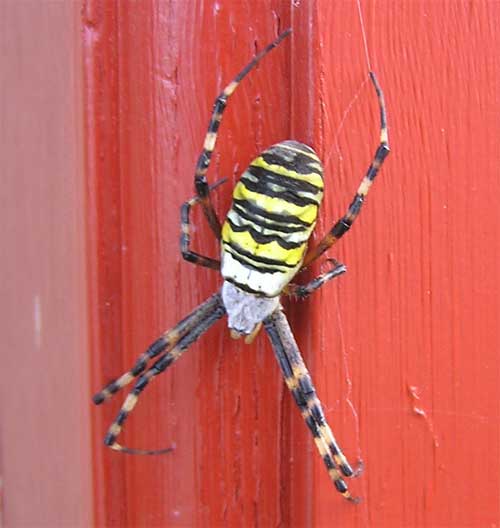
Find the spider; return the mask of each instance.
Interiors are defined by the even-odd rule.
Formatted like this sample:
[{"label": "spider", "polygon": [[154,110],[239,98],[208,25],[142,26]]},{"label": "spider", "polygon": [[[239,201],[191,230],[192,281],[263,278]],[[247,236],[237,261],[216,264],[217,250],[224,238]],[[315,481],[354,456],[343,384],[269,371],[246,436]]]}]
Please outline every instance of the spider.
[{"label": "spider", "polygon": [[[327,422],[310,375],[299,350],[280,302],[281,295],[304,298],[346,270],[344,265],[331,258],[329,270],[304,285],[296,285],[290,281],[340,239],[350,228],[357,216],[376,175],[389,151],[384,97],[374,72],[369,73],[378,98],[381,124],[380,142],[373,159],[347,211],[316,246],[307,251],[308,240],[314,228],[323,194],[323,171],[321,161],[311,147],[293,140],[282,141],[262,152],[247,168],[234,188],[232,205],[222,227],[212,204],[211,193],[223,180],[209,186],[206,177],[223,113],[229,99],[245,76],[274,48],[292,32],[288,28],[250,61],[216,98],[203,147],[195,169],[195,196],[181,206],[181,252],[184,259],[192,263],[220,271],[224,281],[221,289],[197,307],[174,327],[163,334],[139,357],[133,367],[94,396],[94,404],[100,404],[138,377],[103,441],[112,449],[131,454],[156,454],[168,452],[173,448],[151,451],[125,447],[116,442],[127,418],[135,406],[141,393],[153,378],[173,364],[183,352],[226,313],[232,338],[244,338],[245,343],[251,343],[263,326],[270,340],[285,381],[312,435],[335,488],[349,501],[358,502],[349,491],[344,478],[358,475],[362,468],[353,469],[342,452]],[[190,250],[190,209],[200,204],[212,231],[221,244],[221,261],[207,257]]]}]

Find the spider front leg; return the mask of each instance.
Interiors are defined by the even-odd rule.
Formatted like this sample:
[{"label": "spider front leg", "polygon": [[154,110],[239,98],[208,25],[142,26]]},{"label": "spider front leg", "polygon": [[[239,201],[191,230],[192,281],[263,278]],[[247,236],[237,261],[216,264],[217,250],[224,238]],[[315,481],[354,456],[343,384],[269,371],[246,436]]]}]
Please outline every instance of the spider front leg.
[{"label": "spider front leg", "polygon": [[[197,308],[183,321],[186,322],[183,335],[170,331],[176,338],[175,345],[161,355],[149,369],[139,378],[134,387],[130,392],[124,402],[117,417],[110,427],[104,441],[106,445],[115,450],[130,454],[151,455],[165,453],[173,448],[169,448],[157,450],[145,450],[128,448],[118,444],[116,440],[123,428],[125,421],[136,405],[140,395],[152,378],[162,373],[178,359],[188,347],[192,344],[218,320],[226,313],[220,294],[218,292]],[[109,386],[94,397],[94,403],[100,403],[110,395]],[[142,372],[145,368],[145,361],[147,353],[140,356],[136,364]],[[127,382],[131,381],[134,369],[120,378]],[[176,328],[183,324],[182,321]],[[149,354],[148,358],[153,357]]]},{"label": "spider front leg", "polygon": [[[181,229],[180,248],[182,256],[186,261],[209,268],[219,270],[220,268],[220,261],[209,257],[206,257],[189,249],[191,239],[190,232],[190,211],[192,206],[202,203],[202,202],[199,196],[195,196],[181,205]],[[228,180],[224,178],[210,186],[209,190],[213,190]],[[218,239],[220,239],[220,226],[219,231]]]},{"label": "spider front leg", "polygon": [[286,383],[301,411],[303,417],[314,438],[315,443],[327,469],[330,477],[337,490],[349,501],[358,502],[359,499],[352,496],[342,476],[351,477],[357,476],[361,470],[353,470],[337,443],[330,428],[327,423],[321,404],[318,398],[310,376],[305,365],[287,320],[280,308],[264,320],[264,325],[271,342]]},{"label": "spider front leg", "polygon": [[338,221],[324,238],[313,249],[309,251],[304,260],[302,268],[306,268],[309,264],[315,260],[340,239],[349,229],[359,214],[365,198],[378,172],[390,150],[388,142],[388,135],[385,103],[383,93],[373,72],[370,72],[370,78],[375,88],[379,103],[381,127],[380,134],[380,143],[377,149],[374,157],[350,205],[346,214]]},{"label": "spider front leg", "polygon": [[326,272],[319,275],[304,285],[300,285],[292,283],[289,283],[286,287],[283,293],[287,295],[301,299],[303,299],[318,289],[330,280],[348,271],[345,265],[333,259],[326,259],[332,265],[331,269]]},{"label": "spider front leg", "polygon": [[291,29],[287,29],[282,33],[270,44],[254,57],[228,85],[222,91],[215,100],[210,121],[203,145],[203,149],[198,160],[195,170],[195,187],[197,195],[210,226],[216,236],[220,241],[221,235],[221,226],[210,198],[210,189],[207,182],[206,176],[214,149],[216,143],[218,130],[221,122],[223,113],[227,105],[228,100],[244,77],[257,65],[262,58],[274,48],[287,36],[291,33]]}]

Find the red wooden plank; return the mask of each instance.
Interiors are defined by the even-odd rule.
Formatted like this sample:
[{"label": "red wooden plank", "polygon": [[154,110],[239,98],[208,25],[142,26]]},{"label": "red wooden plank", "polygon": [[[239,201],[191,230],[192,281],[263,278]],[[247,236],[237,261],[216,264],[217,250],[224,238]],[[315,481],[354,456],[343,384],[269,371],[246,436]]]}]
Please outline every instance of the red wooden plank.
[{"label": "red wooden plank", "polygon": [[[95,352],[109,361],[116,357],[116,376],[163,329],[174,324],[220,284],[217,274],[195,268],[184,262],[178,253],[179,205],[193,193],[193,168],[202,143],[215,94],[259,48],[268,43],[287,24],[286,13],[277,1],[262,6],[272,15],[249,27],[250,6],[200,3],[195,9],[187,3],[131,3],[118,10],[119,87],[118,100],[119,174],[119,197],[121,216],[121,298],[114,298],[121,306],[123,350],[105,347],[102,340]],[[230,342],[222,323],[144,393],[123,437],[128,445],[156,448],[176,442],[175,453],[161,458],[124,458],[119,454],[105,451],[98,463],[98,490],[122,477],[124,484],[121,506],[103,494],[98,521],[133,526],[156,523],[177,526],[251,523],[276,524],[287,509],[277,498],[281,488],[280,436],[282,386],[275,362],[264,340],[251,349]],[[224,121],[211,180],[226,175],[232,179],[217,199],[221,211],[227,209],[235,175],[265,146],[288,136],[289,85],[275,86],[275,79],[289,79],[286,70],[290,50],[285,45],[265,62],[235,95]],[[216,255],[219,250],[199,216],[195,243],[202,251]],[[124,475],[111,473],[116,459],[124,460]],[[102,288],[113,289],[112,278],[101,274]],[[96,118],[94,126],[108,128],[111,124]],[[97,43],[114,45],[102,35]],[[99,417],[99,436],[106,432]],[[95,322],[104,331],[106,320]],[[271,120],[274,111],[284,118]],[[96,385],[105,381],[99,374]],[[99,223],[94,228],[104,233]],[[112,376],[106,365],[106,376]]]},{"label": "red wooden plank", "polygon": [[[351,459],[364,458],[367,472],[351,488],[365,499],[358,508],[341,501],[330,484],[299,416],[284,388],[265,338],[248,348],[228,340],[222,323],[145,393],[123,437],[132,445],[156,447],[176,441],[176,452],[162,458],[128,458],[104,450],[100,441],[118,405],[93,411],[94,506],[90,492],[88,392],[125,368],[152,338],[216,288],[218,279],[181,261],[177,251],[179,204],[191,193],[192,168],[200,146],[214,94],[251,55],[274,36],[292,18],[295,36],[272,54],[242,86],[224,120],[212,178],[237,175],[260,148],[290,135],[313,144],[326,160],[328,190],[318,231],[325,231],[345,208],[375,148],[378,110],[369,84],[355,3],[295,2],[291,18],[285,2],[260,3],[258,14],[238,2],[85,3],[81,25],[84,35],[86,135],[82,142],[79,30],[73,6],[2,3],[2,46],[8,70],[1,101],[5,135],[2,152],[7,200],[1,211],[4,230],[2,337],[5,375],[1,387],[1,468],[4,490],[2,521],[5,526],[89,526],[93,507],[95,526],[238,526],[250,524],[293,526],[498,526],[500,519],[498,503],[499,425],[498,406],[499,220],[494,201],[498,192],[499,80],[498,37],[491,22],[500,16],[497,3],[367,2],[363,6],[371,60],[387,95],[393,151],[357,225],[333,254],[349,265],[349,273],[307,301],[287,310],[335,432]],[[88,238],[84,237],[81,145],[87,146]],[[217,253],[205,227],[198,228],[196,242],[203,251]],[[219,211],[227,210],[230,186],[220,189]],[[87,350],[92,350],[92,382],[87,381]]]},{"label": "red wooden plank", "polygon": [[[87,186],[87,249],[89,309],[89,333],[91,346],[93,383],[89,390],[95,389],[96,383],[102,384],[126,367],[119,361],[123,345],[122,316],[122,235],[121,205],[120,137],[118,46],[118,9],[114,2],[84,2],[81,16],[84,65],[84,81],[85,135]],[[102,432],[113,418],[112,408],[96,414],[93,408],[92,436],[94,483],[94,519],[97,526],[124,526],[126,521],[126,508],[123,502],[125,491],[125,459],[118,457],[106,457],[103,449]]]},{"label": "red wooden plank", "polygon": [[3,496],[0,500],[0,526],[5,527],[47,527],[66,526],[86,528],[92,524],[92,509],[88,388],[89,380],[86,305],[85,237],[81,98],[82,85],[79,10],[73,3],[1,2],[0,7],[0,44],[2,60],[0,107],[2,134],[0,153],[2,172],[0,218],[2,229],[2,256],[0,260],[0,337],[2,380],[0,386],[0,466]]},{"label": "red wooden plank", "polygon": [[[299,415],[281,382],[272,353],[262,335],[252,348],[229,341],[223,322],[146,391],[124,434],[127,445],[158,448],[175,441],[176,452],[161,458],[128,458],[96,448],[97,521],[124,526],[245,526],[249,524],[295,526],[495,526],[500,522],[497,497],[499,456],[498,375],[499,221],[493,201],[499,188],[495,139],[500,133],[498,115],[499,43],[490,21],[500,14],[494,3],[374,2],[362,3],[372,64],[386,93],[393,151],[357,224],[332,254],[347,264],[350,272],[308,301],[287,309],[336,435],[352,460],[362,456],[367,471],[351,488],[365,500],[356,508],[335,494]],[[110,182],[93,184],[101,204],[115,208],[120,230],[113,229],[109,241],[122,252],[106,248],[108,268],[102,268],[103,254],[96,251],[97,239],[106,243],[106,224],[96,223],[93,250],[100,288],[93,299],[102,309],[95,323],[95,389],[108,376],[119,373],[160,331],[173,324],[219,285],[217,275],[183,263],[178,253],[178,207],[192,192],[192,170],[202,141],[213,96],[250,57],[276,34],[292,20],[295,35],[277,50],[242,84],[225,116],[210,180],[229,175],[231,182],[217,193],[218,211],[228,209],[229,185],[259,150],[289,135],[313,144],[325,160],[328,190],[318,231],[323,233],[346,208],[373,154],[378,137],[377,104],[369,83],[356,3],[319,1],[288,3],[260,1],[258,10],[239,2],[143,2],[91,5],[113,21],[98,43],[108,48],[101,77],[118,74],[105,98],[112,104],[89,133],[95,145],[103,145],[99,133],[108,129],[117,157],[109,156]],[[217,254],[217,248],[199,214],[196,246],[205,253]],[[118,404],[96,411],[100,438]],[[108,292],[116,292],[106,322],[104,304]],[[102,207],[101,221],[113,223],[109,212]],[[95,170],[104,177],[106,162]]]},{"label": "red wooden plank", "polygon": [[[365,475],[352,486],[365,499],[358,508],[334,507],[338,526],[498,526],[498,471],[485,470],[499,466],[498,349],[499,278],[498,263],[500,219],[494,204],[499,188],[497,151],[500,65],[497,53],[500,38],[490,22],[500,16],[497,3],[362,2],[372,63],[386,92],[393,152],[373,189],[358,224],[335,252],[350,268],[335,289],[325,290],[311,301],[310,314],[319,321],[310,329],[309,346],[318,352],[311,357],[322,398],[331,405],[329,415],[350,458],[361,456],[367,465]],[[324,211],[325,227],[342,212],[376,145],[376,104],[369,85],[364,85],[339,131],[341,121],[367,75],[356,6],[348,3],[318,2],[317,30],[321,40],[318,75],[324,91],[318,103],[324,111],[318,140],[327,154],[338,136],[340,151],[324,157],[332,173],[332,194],[327,195]],[[324,526],[332,516],[332,500],[322,466],[316,460],[314,474],[316,498],[312,525]]]}]

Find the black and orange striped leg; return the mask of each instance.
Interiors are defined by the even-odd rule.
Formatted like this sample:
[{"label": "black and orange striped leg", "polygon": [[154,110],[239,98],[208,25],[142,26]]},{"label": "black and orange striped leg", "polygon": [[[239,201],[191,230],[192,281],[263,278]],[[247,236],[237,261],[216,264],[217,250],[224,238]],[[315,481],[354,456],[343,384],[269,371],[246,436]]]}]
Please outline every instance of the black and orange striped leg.
[{"label": "black and orange striped leg", "polygon": [[284,294],[301,299],[305,298],[325,284],[327,282],[348,271],[345,265],[333,259],[326,259],[331,265],[331,269],[324,273],[316,277],[304,285],[301,285],[290,283],[285,287]]},{"label": "black and orange striped leg", "polygon": [[192,344],[218,320],[226,313],[220,294],[216,294],[211,298],[213,305],[203,318],[182,337],[173,348],[156,360],[152,366],[143,374],[139,378],[125,400],[117,417],[110,427],[103,442],[112,449],[129,454],[150,455],[162,454],[171,451],[172,447],[156,450],[149,450],[135,449],[122,446],[116,441],[118,436],[122,432],[125,422],[137,403],[140,395],[149,383],[152,378],[160,374],[175,362],[191,344]]},{"label": "black and orange striped leg", "polygon": [[[220,269],[220,261],[212,258],[201,255],[191,250],[190,249],[191,236],[190,233],[190,215],[191,207],[201,203],[200,198],[196,196],[181,205],[181,230],[180,247],[181,253],[184,259],[189,262],[216,270]],[[224,178],[210,186],[210,190],[213,190],[228,180]],[[218,239],[220,239],[220,231],[219,233]]]},{"label": "black and orange striped leg", "polygon": [[282,311],[278,309],[263,322],[271,342],[286,383],[294,398],[308,427],[313,435],[314,441],[326,467],[329,475],[336,489],[349,501],[358,502],[358,499],[352,496],[342,476],[351,477],[355,476],[359,473],[353,470],[340,449],[326,421],[321,404],[318,398],[310,376],[306,368],[287,320]]},{"label": "black and orange striped leg", "polygon": [[379,170],[390,151],[388,140],[388,133],[385,103],[383,93],[374,73],[370,71],[370,77],[375,89],[378,98],[380,110],[381,129],[380,134],[380,143],[376,151],[374,158],[367,171],[350,205],[346,214],[338,221],[324,238],[313,249],[309,251],[304,260],[302,268],[306,267],[315,260],[334,244],[348,231],[359,214],[361,208],[373,182]]},{"label": "black and orange striped leg", "polygon": [[221,226],[210,198],[210,189],[207,182],[206,175],[216,143],[217,135],[221,120],[229,98],[234,92],[243,78],[256,66],[261,59],[281,42],[284,38],[290,34],[291,29],[288,29],[280,34],[277,39],[267,46],[250,61],[243,69],[223,90],[215,100],[212,113],[204,143],[202,152],[198,160],[195,170],[195,187],[197,196],[203,208],[204,213],[215,235],[220,239]]},{"label": "black and orange striped leg", "polygon": [[109,383],[99,392],[94,395],[93,402],[97,405],[102,403],[128,384],[145,370],[149,361],[162,353],[169,352],[179,341],[183,337],[190,332],[206,318],[218,305],[220,301],[220,294],[214,294],[196,308],[173,328],[167,331],[149,346],[147,350],[139,356],[132,368],[117,379]]}]

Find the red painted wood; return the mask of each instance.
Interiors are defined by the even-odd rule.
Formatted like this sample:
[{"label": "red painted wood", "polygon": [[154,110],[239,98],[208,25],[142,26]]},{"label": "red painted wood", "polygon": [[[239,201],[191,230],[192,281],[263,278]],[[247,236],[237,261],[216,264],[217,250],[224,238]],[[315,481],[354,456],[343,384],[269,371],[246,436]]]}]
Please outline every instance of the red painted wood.
[{"label": "red painted wood", "polygon": [[0,52],[2,59],[0,102],[1,139],[0,143],[1,189],[0,221],[2,232],[0,268],[0,339],[2,379],[0,385],[0,495],[0,525],[6,528],[29,527],[88,527],[92,525],[92,487],[88,392],[89,385],[85,248],[85,221],[82,135],[82,71],[79,9],[72,3],[0,2]]},{"label": "red painted wood", "polygon": [[[129,366],[150,341],[219,287],[218,274],[184,263],[178,252],[179,206],[192,192],[192,174],[215,94],[280,29],[292,24],[294,35],[270,55],[236,92],[225,116],[210,179],[231,178],[217,193],[217,209],[222,215],[229,206],[231,185],[258,151],[288,136],[311,143],[325,160],[327,191],[317,238],[346,208],[377,145],[379,115],[370,84],[356,4],[351,2],[262,0],[255,4],[224,0],[113,2],[91,0],[78,4],[0,3],[1,43],[7,71],[0,100],[5,134],[1,143],[6,198],[0,211],[4,233],[2,268],[2,362],[0,464],[3,486],[2,526],[276,526],[499,527],[499,320],[500,306],[498,174],[500,39],[493,23],[500,15],[498,3],[365,1],[362,5],[372,65],[386,93],[392,151],[353,230],[331,254],[348,265],[349,272],[305,302],[285,306],[334,431],[350,459],[363,458],[366,470],[350,488],[364,499],[359,507],[345,503],[332,488],[302,420],[285,388],[264,334],[250,348],[229,340],[223,321],[185,354],[181,361],[149,386],[125,428],[124,442],[135,447],[177,446],[173,454],[154,458],[127,457],[104,449],[102,439],[121,402],[121,395],[102,408],[90,408],[90,394]],[[195,247],[214,256],[219,250],[198,213]]]},{"label": "red painted wood", "polygon": [[[252,6],[208,3],[131,3],[123,8],[97,2],[87,4],[87,107],[90,111],[89,124],[91,192],[96,223],[90,225],[92,250],[99,290],[94,292],[95,356],[95,389],[132,363],[139,352],[164,329],[173,325],[221,284],[217,273],[193,267],[182,260],[178,248],[180,203],[193,194],[193,168],[202,144],[214,97],[255,52],[274,38],[278,30],[290,25],[285,2],[272,1],[262,6],[271,15],[249,26]],[[161,458],[130,458],[102,449],[96,459],[96,522],[104,525],[133,526],[157,524],[173,526],[207,526],[251,524],[274,525],[287,513],[286,491],[279,500],[289,454],[281,455],[281,440],[289,436],[281,429],[283,388],[275,361],[264,339],[251,348],[231,342],[222,322],[145,392],[126,429],[123,441],[130,446],[161,447],[176,442],[175,453]],[[264,146],[289,136],[289,70],[290,44],[276,51],[236,93],[225,116],[211,178],[230,177],[231,182],[217,195],[218,210],[227,210],[235,177]],[[96,434],[101,440],[122,398],[94,413]],[[219,250],[197,214],[196,247],[215,256]],[[106,245],[105,236],[114,206],[120,230]],[[110,324],[117,345],[104,333]],[[114,201],[109,193],[114,184],[119,188]],[[110,71],[110,84],[102,73]],[[284,117],[272,121],[273,112]],[[116,92],[113,79],[117,70]],[[108,268],[99,268],[103,260]]]},{"label": "red painted wood", "polygon": [[[497,3],[369,2],[363,5],[371,61],[386,92],[393,152],[372,191],[359,222],[334,253],[350,268],[335,287],[323,291],[310,301],[309,314],[319,321],[300,334],[304,350],[314,350],[309,360],[335,429],[350,458],[362,457],[366,465],[365,475],[351,487],[365,499],[357,509],[333,503],[321,463],[314,461],[313,477],[315,497],[311,521],[312,526],[325,526],[334,515],[337,526],[497,526],[499,522],[498,490],[499,486],[499,412],[498,400],[499,218],[495,202],[499,191],[497,138],[499,134],[499,38],[491,23],[500,15]],[[323,149],[333,191],[327,194],[322,225],[327,227],[343,210],[376,145],[376,104],[369,85],[364,85],[339,131],[340,122],[367,75],[356,7],[348,3],[318,2],[317,29],[319,44],[312,52],[319,64],[315,77],[321,88],[322,114],[314,141]],[[341,156],[335,147],[329,159],[337,134]]]},{"label": "red painted wood", "polygon": [[[89,396],[95,389],[95,384],[111,378],[127,366],[120,362],[123,344],[122,305],[122,234],[120,148],[120,116],[118,84],[119,80],[118,55],[118,17],[117,6],[111,2],[85,2],[83,6],[81,17],[84,70],[85,139],[87,183],[87,249],[89,312],[89,335],[91,350],[93,382],[89,388]],[[123,501],[125,493],[125,459],[118,457],[106,457],[102,442],[102,432],[113,418],[113,411],[109,408],[97,413],[92,409],[92,438],[94,485],[94,519],[97,526],[123,526],[126,522],[126,507]]]},{"label": "red painted wood", "polygon": [[[498,115],[499,43],[491,22],[499,15],[496,3],[375,2],[362,3],[371,61],[386,94],[393,152],[373,189],[358,223],[331,255],[347,263],[350,272],[306,302],[286,307],[331,423],[349,458],[366,462],[365,474],[350,486],[364,500],[357,508],[342,501],[332,488],[301,419],[284,387],[264,335],[250,348],[230,341],[222,322],[144,393],[123,438],[134,447],[160,447],[176,442],[176,452],[162,458],[129,458],[95,447],[96,523],[119,526],[331,526],[498,526],[498,366],[498,217],[493,202],[498,191],[496,140],[500,133]],[[178,253],[178,207],[192,192],[192,174],[215,94],[254,53],[291,21],[295,35],[271,55],[236,93],[224,119],[210,180],[229,175],[231,183],[217,191],[217,208],[222,215],[229,205],[230,185],[257,152],[273,142],[291,136],[314,145],[325,161],[328,187],[318,233],[325,232],[347,206],[373,154],[378,138],[378,111],[373,91],[367,80],[367,66],[356,3],[261,1],[258,8],[239,2],[141,2],[116,4],[89,2],[86,49],[91,191],[91,242],[94,320],[94,389],[125,367],[163,329],[172,325],[221,284],[216,274],[184,263]],[[195,246],[205,253],[216,255],[217,247],[198,214]],[[102,437],[120,402],[94,413],[96,435]]]}]

